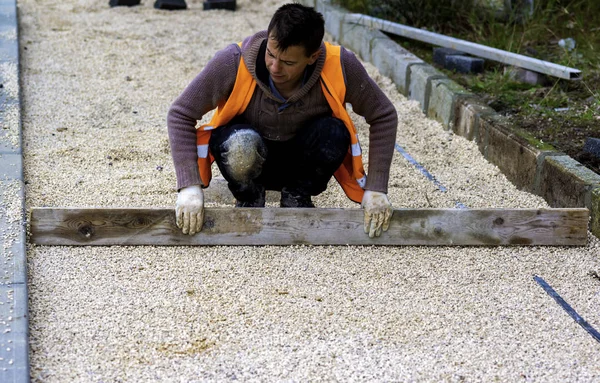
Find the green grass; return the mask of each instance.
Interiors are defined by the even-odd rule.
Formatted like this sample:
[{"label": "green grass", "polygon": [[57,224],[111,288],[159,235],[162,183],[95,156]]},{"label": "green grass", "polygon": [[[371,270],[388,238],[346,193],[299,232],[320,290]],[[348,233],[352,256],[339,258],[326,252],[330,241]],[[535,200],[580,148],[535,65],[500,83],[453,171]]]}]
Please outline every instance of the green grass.
[{"label": "green grass", "polygon": [[[584,73],[584,83],[586,74],[600,71],[600,1],[592,0],[534,0],[535,8],[532,16],[522,22],[515,22],[515,14],[498,17],[499,11],[481,6],[474,6],[475,2],[480,4],[486,0],[392,0],[384,2],[377,0],[337,0],[337,3],[354,12],[366,13],[393,21],[459,38],[508,51],[526,55],[579,69]],[[576,42],[576,48],[570,51],[557,45],[560,39],[573,38]],[[597,83],[588,83],[589,95],[598,94]]]},{"label": "green grass", "polygon": [[[479,4],[486,0],[387,0],[336,0],[339,4],[354,12],[364,13],[377,17],[508,51],[575,68],[582,70],[583,78],[580,82],[548,77],[549,83],[542,85],[530,85],[517,82],[505,73],[505,65],[486,60],[485,73],[478,75],[464,75],[440,69],[452,79],[477,95],[499,113],[509,116],[516,125],[542,145],[547,143],[585,163],[589,167],[600,174],[600,164],[580,156],[583,145],[587,137],[600,137],[600,0],[534,0],[535,8],[531,17],[520,20],[514,15],[502,15],[496,10],[473,5],[475,1]],[[390,36],[400,44],[426,62],[432,63],[432,46],[418,41]],[[575,49],[570,50],[560,47],[558,41],[571,37],[576,43]]]}]

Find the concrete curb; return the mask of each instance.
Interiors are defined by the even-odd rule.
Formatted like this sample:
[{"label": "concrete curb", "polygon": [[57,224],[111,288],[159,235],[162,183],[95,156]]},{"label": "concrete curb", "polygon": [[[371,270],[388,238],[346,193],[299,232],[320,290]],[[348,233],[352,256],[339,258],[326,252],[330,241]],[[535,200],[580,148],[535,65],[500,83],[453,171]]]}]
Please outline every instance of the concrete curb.
[{"label": "concrete curb", "polygon": [[324,15],[327,30],[336,40],[356,53],[364,60],[371,62],[386,76],[392,79],[400,92],[410,99],[417,100],[428,117],[437,120],[447,129],[477,143],[481,152],[487,160],[494,164],[519,188],[541,196],[553,207],[585,207],[589,209],[591,218],[589,230],[600,238],[600,176],[551,146],[540,141],[518,127],[513,125],[462,87],[434,68],[395,43],[382,32],[344,21],[348,12],[326,0],[300,0],[302,4],[314,7]]},{"label": "concrete curb", "polygon": [[2,127],[0,134],[0,227],[2,233],[2,250],[0,259],[0,382],[30,382],[28,333],[28,307],[25,212],[21,136],[21,113],[19,71],[19,50],[16,0],[0,0],[0,85],[0,120]]}]

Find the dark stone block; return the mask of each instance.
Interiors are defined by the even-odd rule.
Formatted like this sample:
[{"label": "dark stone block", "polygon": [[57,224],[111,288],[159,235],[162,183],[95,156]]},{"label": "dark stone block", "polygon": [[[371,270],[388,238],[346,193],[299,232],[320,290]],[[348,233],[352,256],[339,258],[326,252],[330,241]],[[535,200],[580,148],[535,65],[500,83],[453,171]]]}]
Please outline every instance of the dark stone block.
[{"label": "dark stone block", "polygon": [[186,4],[185,0],[156,0],[154,4],[154,8],[166,10],[182,10],[187,8],[187,4]]},{"label": "dark stone block", "polygon": [[505,67],[504,73],[508,75],[510,79],[515,81],[533,85],[550,86],[552,82],[549,77],[541,73],[517,67]]},{"label": "dark stone block", "polygon": [[236,0],[207,0],[203,2],[203,10],[224,9],[234,11],[236,10]]},{"label": "dark stone block", "polygon": [[585,152],[592,155],[597,158],[600,159],[600,138],[596,138],[588,137],[584,145],[583,150]]},{"label": "dark stone block", "polygon": [[141,1],[139,0],[111,0],[109,1],[109,5],[110,7],[121,6],[132,6],[139,5]]},{"label": "dark stone block", "polygon": [[450,48],[439,47],[433,49],[433,59],[434,63],[440,66],[445,67],[447,59],[447,56],[452,55],[464,55],[467,53]]},{"label": "dark stone block", "polygon": [[455,55],[446,55],[446,61],[445,68],[449,70],[454,70],[460,73],[482,73],[484,68],[484,60],[480,58],[476,58],[467,56]]}]

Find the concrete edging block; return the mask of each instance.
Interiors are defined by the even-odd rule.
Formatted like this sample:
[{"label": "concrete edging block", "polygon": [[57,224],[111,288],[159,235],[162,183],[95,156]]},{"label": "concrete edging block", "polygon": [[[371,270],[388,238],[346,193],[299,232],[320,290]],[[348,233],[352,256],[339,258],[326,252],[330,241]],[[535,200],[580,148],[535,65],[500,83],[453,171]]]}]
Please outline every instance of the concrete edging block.
[{"label": "concrete edging block", "polygon": [[453,130],[454,123],[455,105],[458,98],[462,97],[473,96],[463,87],[451,80],[446,78],[447,79],[436,79],[431,81],[431,92],[426,112],[427,116],[441,123],[446,129]]},{"label": "concrete edging block", "polygon": [[339,41],[341,37],[344,20],[346,13],[344,10],[337,6],[328,4],[323,4],[318,7],[318,11],[322,13],[325,21],[325,25],[328,32],[334,39]]},{"label": "concrete edging block", "polygon": [[312,7],[316,8],[318,1],[316,0],[298,0],[297,2],[303,5]]},{"label": "concrete edging block", "polygon": [[324,8],[325,6],[330,4],[330,2],[328,1],[323,1],[315,0],[314,3],[313,8],[314,6],[315,10],[321,13],[325,12],[324,11]]},{"label": "concrete edging block", "polygon": [[341,36],[339,40],[341,44],[354,52],[364,61],[371,61],[371,44],[373,40],[380,38],[383,36],[382,32],[365,27],[361,25],[348,23],[344,22],[341,29],[340,34]]},{"label": "concrete edging block", "polygon": [[465,97],[457,100],[455,108],[453,129],[454,133],[472,141],[478,141],[479,135],[479,127],[481,118],[497,114],[494,110],[487,105],[474,98]]},{"label": "concrete edging block", "polygon": [[5,382],[29,382],[28,336],[28,316],[27,305],[22,304],[21,302],[27,301],[27,288],[26,284],[10,284],[6,285],[0,285],[0,317],[5,318],[12,318],[3,322],[1,328],[3,333],[2,342],[3,347],[0,347],[0,381]]},{"label": "concrete edging block", "polygon": [[598,220],[599,210],[594,210],[592,202],[600,204],[598,201],[593,198],[592,192],[594,192],[594,197],[599,197],[598,187],[600,189],[600,176],[567,155],[553,156],[545,158],[541,168],[540,177],[539,194],[553,207],[586,207],[591,210],[592,218]]},{"label": "concrete edging block", "polygon": [[394,42],[385,36],[381,36],[383,37],[374,39],[371,45],[371,52],[372,62],[384,76],[392,77],[394,73],[394,68],[396,64],[398,55],[400,53],[399,46]]},{"label": "concrete edging block", "polygon": [[590,224],[590,230],[596,237],[600,238],[600,186],[594,188],[591,192],[591,196],[590,217],[591,215]]},{"label": "concrete edging block", "polygon": [[399,92],[403,94],[404,96],[409,97],[410,91],[411,67],[416,66],[427,65],[424,61],[416,57],[405,56],[401,59],[397,60],[392,78]]},{"label": "concrete edging block", "polygon": [[407,97],[419,102],[423,111],[427,112],[429,100],[431,92],[431,81],[438,79],[447,79],[447,77],[428,64],[419,65],[418,63],[410,66],[408,70],[410,74],[408,81],[409,84]]},{"label": "concrete edging block", "polygon": [[528,133],[513,126],[507,118],[496,114],[483,116],[480,120],[480,134],[485,133],[485,145],[483,153],[486,159],[500,168],[510,181],[522,190],[534,193],[538,190],[540,171],[540,160],[548,156],[561,155],[555,148],[536,139]]},{"label": "concrete edging block", "polygon": [[386,36],[382,34],[381,38],[377,38],[373,40],[371,51],[372,62],[379,70],[384,75],[390,77],[395,84],[399,92],[406,96],[408,93],[408,87],[407,80],[409,76],[408,71],[411,64],[425,64],[425,62],[390,39]]},{"label": "concrete edging block", "polygon": [[0,175],[5,179],[23,179],[22,154],[4,153],[0,153]]},{"label": "concrete edging block", "polygon": [[535,183],[535,179],[537,172],[537,159],[540,154],[539,150],[522,144],[510,129],[503,129],[496,125],[498,123],[503,123],[503,121],[497,120],[487,129],[488,143],[486,157],[490,162],[498,166],[510,181],[514,183],[517,187],[530,192],[534,190]]}]

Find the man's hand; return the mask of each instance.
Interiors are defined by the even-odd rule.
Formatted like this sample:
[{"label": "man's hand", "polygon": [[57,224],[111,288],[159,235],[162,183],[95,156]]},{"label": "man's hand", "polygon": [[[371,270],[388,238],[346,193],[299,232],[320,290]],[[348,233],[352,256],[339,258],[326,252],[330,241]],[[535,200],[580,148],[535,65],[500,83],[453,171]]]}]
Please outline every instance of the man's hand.
[{"label": "man's hand", "polygon": [[387,231],[389,227],[390,222],[393,211],[392,206],[386,194],[384,193],[374,191],[366,190],[364,194],[361,206],[364,208],[364,229],[365,233],[368,233],[370,238],[379,237],[382,231]]},{"label": "man's hand", "polygon": [[191,185],[180,190],[178,194],[176,205],[176,224],[181,229],[184,234],[192,235],[198,232],[202,229],[204,216],[204,207],[203,192],[199,185]]}]

